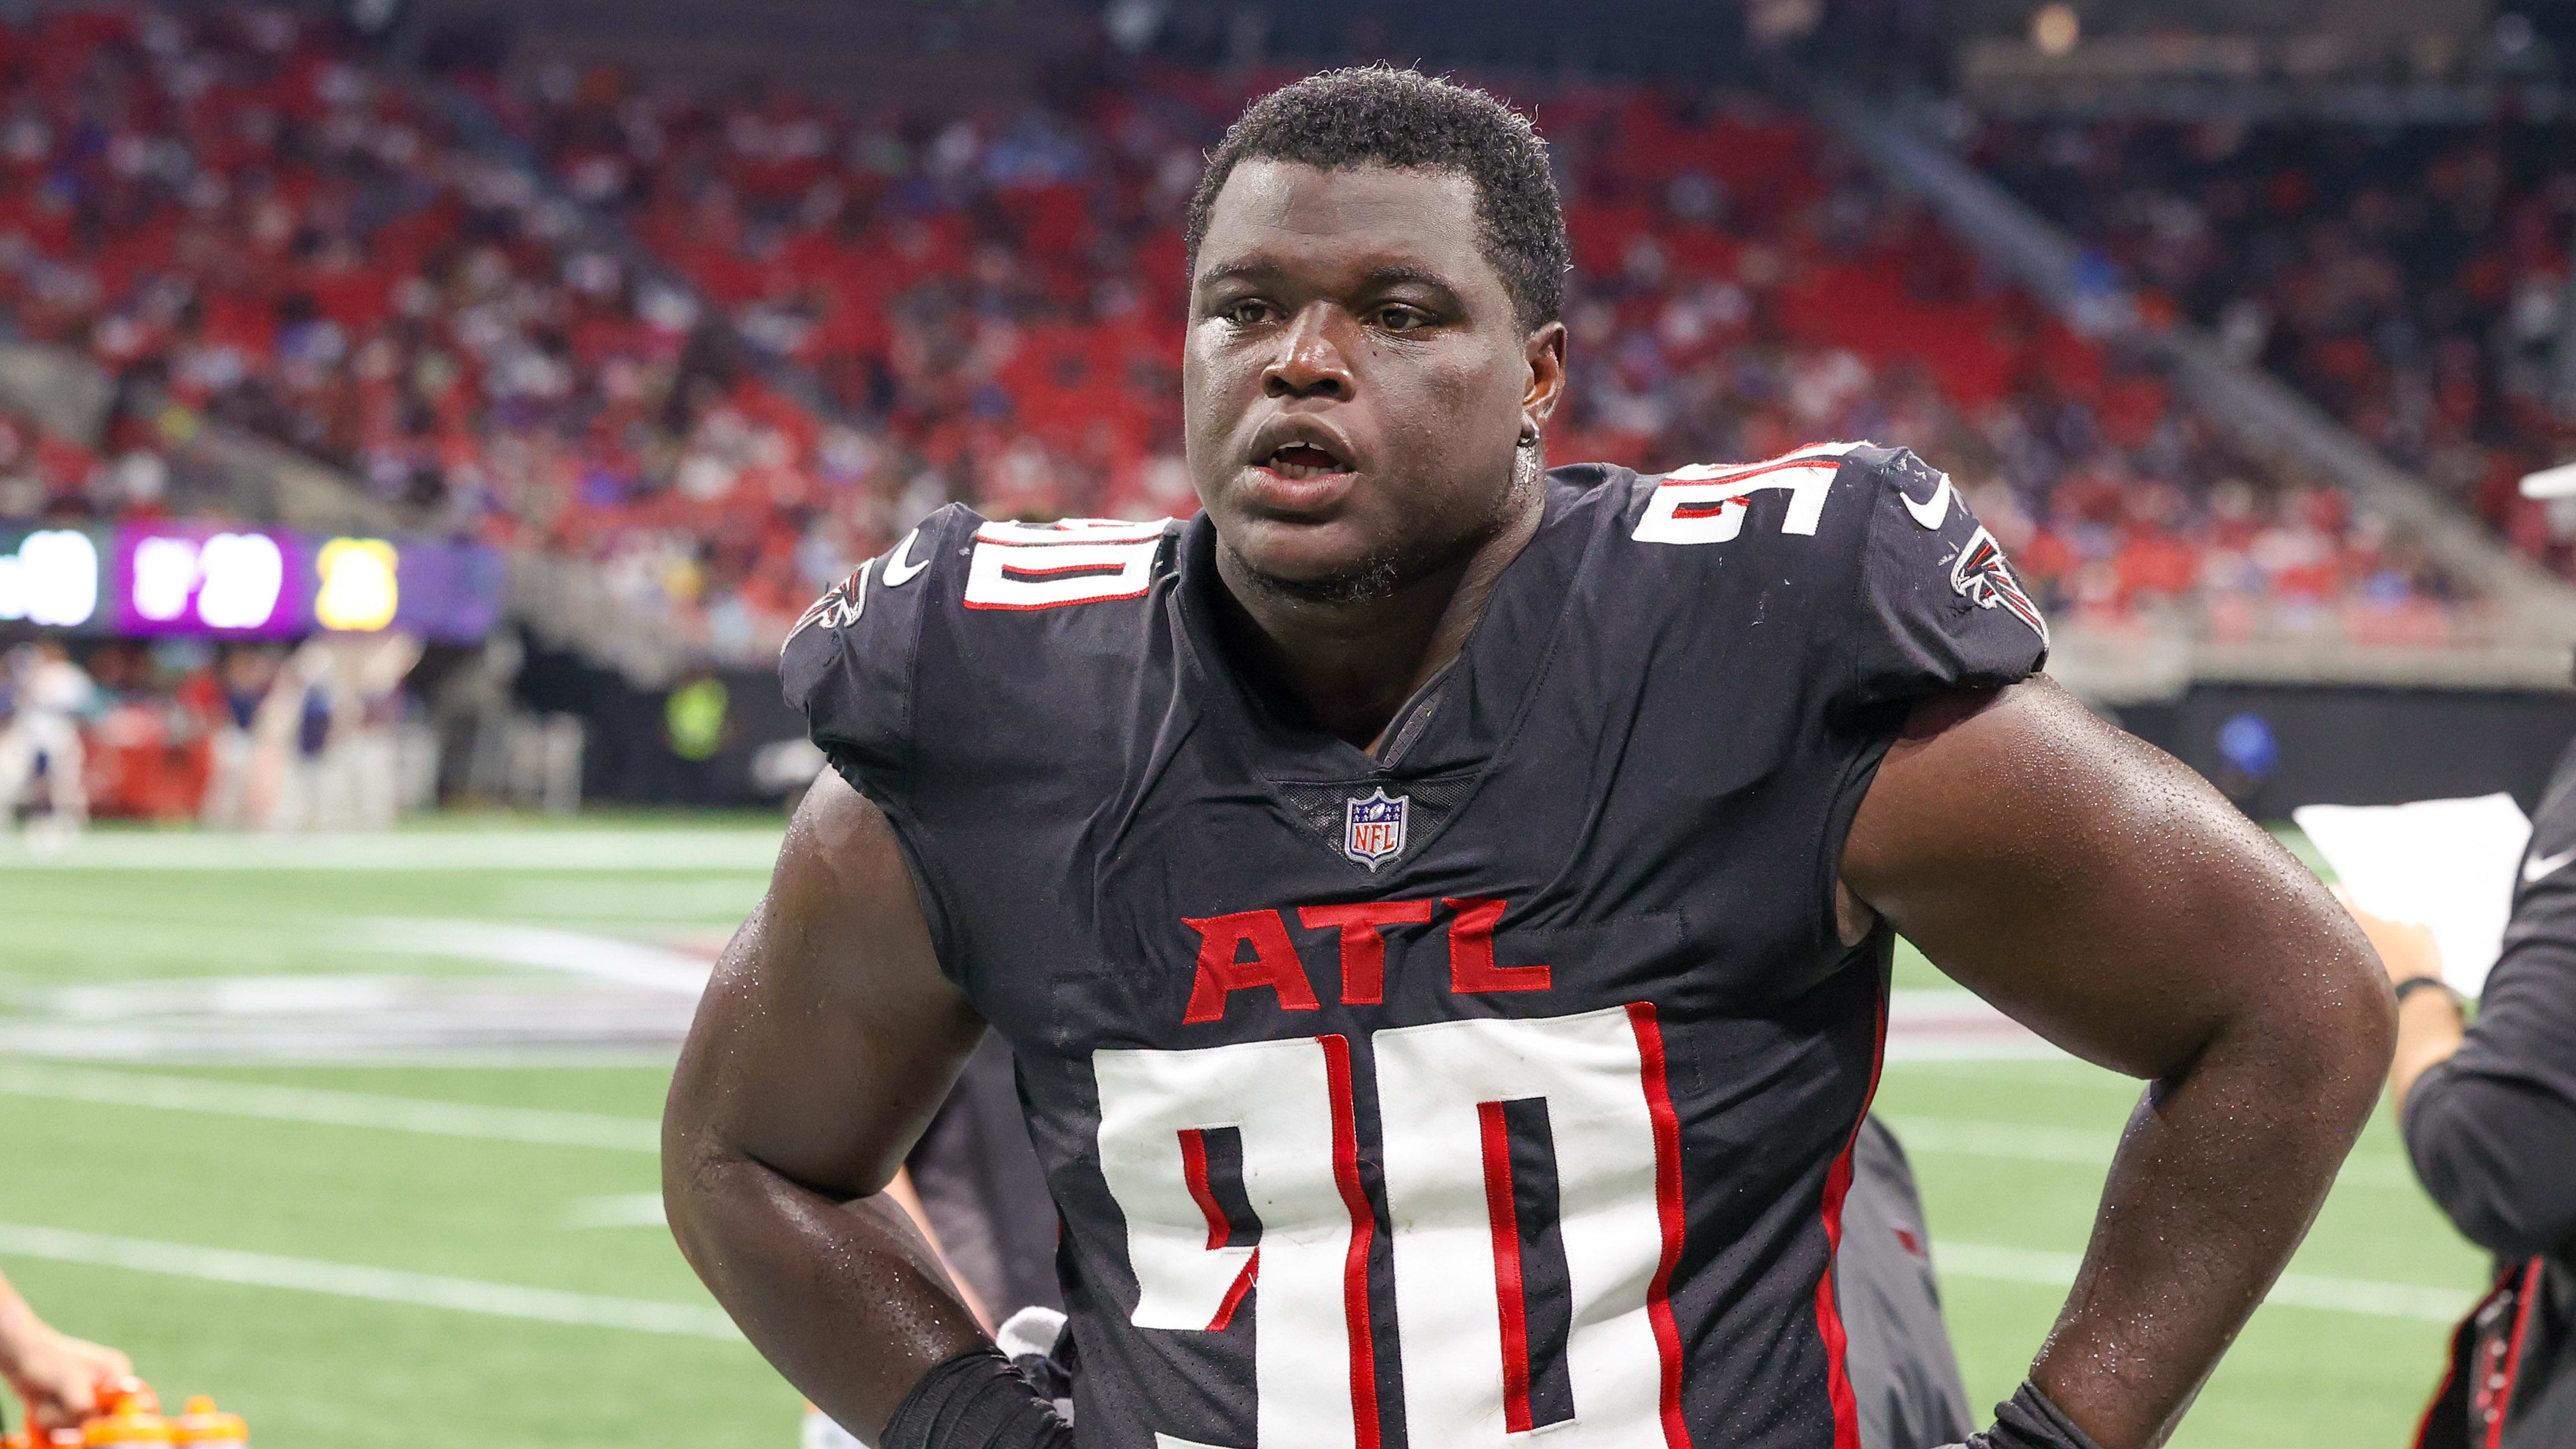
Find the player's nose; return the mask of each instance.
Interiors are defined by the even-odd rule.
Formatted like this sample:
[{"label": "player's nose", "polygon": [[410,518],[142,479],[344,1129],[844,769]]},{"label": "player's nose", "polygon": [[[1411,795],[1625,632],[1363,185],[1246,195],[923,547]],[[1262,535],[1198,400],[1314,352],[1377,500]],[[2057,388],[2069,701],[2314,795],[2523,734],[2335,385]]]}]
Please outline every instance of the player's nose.
[{"label": "player's nose", "polygon": [[1300,310],[1278,336],[1277,349],[1263,371],[1264,394],[1273,398],[1317,396],[1347,400],[1355,389],[1345,350],[1339,338],[1333,309],[1317,303]]}]

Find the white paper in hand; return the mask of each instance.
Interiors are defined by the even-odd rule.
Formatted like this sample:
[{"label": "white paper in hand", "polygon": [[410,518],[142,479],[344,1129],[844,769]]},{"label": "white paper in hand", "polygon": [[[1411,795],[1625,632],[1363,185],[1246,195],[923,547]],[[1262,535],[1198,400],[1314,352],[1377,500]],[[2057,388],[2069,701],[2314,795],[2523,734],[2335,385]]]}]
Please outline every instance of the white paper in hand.
[{"label": "white paper in hand", "polygon": [[2440,947],[2445,981],[2465,996],[2477,997],[2500,951],[2518,869],[2530,836],[2530,823],[2509,795],[2499,793],[2475,798],[2430,800],[2383,807],[2310,805],[2293,810],[2293,818],[2327,860],[2357,904],[2375,916],[2428,926]]}]

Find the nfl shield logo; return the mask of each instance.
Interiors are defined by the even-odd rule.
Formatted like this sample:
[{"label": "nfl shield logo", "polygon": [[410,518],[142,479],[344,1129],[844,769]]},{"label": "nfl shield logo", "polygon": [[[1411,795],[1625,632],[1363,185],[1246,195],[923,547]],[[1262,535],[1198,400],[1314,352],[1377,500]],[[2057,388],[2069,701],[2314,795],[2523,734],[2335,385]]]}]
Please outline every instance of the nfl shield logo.
[{"label": "nfl shield logo", "polygon": [[1381,786],[1368,799],[1353,798],[1346,800],[1346,832],[1344,850],[1347,857],[1375,871],[1381,861],[1402,853],[1406,843],[1409,796],[1389,797]]}]

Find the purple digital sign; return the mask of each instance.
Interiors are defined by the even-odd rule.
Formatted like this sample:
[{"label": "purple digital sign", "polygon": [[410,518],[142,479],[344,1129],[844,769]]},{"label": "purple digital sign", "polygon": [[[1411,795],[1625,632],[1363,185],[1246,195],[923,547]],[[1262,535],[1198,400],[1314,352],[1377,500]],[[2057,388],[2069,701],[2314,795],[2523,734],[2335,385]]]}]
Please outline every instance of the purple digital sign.
[{"label": "purple digital sign", "polygon": [[[319,632],[362,633],[391,629],[442,642],[470,643],[485,637],[500,620],[506,592],[506,566],[499,552],[483,545],[398,537],[316,536],[285,530],[182,523],[121,525],[114,533],[112,561],[97,608],[98,622],[126,635],[277,639]],[[7,604],[11,579],[37,576],[21,563],[18,574],[0,574],[0,605]],[[44,579],[71,571],[49,562],[72,551],[42,540],[51,550]]]},{"label": "purple digital sign", "polygon": [[310,554],[300,539],[286,531],[189,524],[126,525],[118,530],[114,577],[115,615],[119,632],[131,635],[189,635],[244,638],[283,638],[309,631],[312,588]]},{"label": "purple digital sign", "polygon": [[398,572],[400,588],[394,628],[444,642],[471,642],[484,638],[500,620],[506,585],[503,557],[496,550],[479,545],[412,542],[400,545]]}]

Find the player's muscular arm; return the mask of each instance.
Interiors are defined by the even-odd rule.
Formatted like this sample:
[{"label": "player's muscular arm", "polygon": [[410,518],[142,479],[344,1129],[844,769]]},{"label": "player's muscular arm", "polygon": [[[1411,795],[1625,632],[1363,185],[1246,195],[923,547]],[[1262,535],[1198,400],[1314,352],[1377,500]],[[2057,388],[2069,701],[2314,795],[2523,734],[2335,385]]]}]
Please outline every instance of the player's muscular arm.
[{"label": "player's muscular arm", "polygon": [[2368,1112],[2392,1051],[2393,1003],[2364,937],[2311,874],[2179,762],[2100,722],[2044,677],[1993,692],[1938,697],[1919,705],[1859,810],[1842,859],[1842,883],[1959,981],[2070,1052],[2152,1083],[2126,1129],[2074,1291],[2033,1368],[2033,1382],[2106,1449],[2160,1444],[2304,1234]]},{"label": "player's muscular arm", "polygon": [[664,1117],[664,1193],[669,1220],[685,1256],[751,1340],[817,1406],[873,1442],[897,1405],[928,1369],[984,1341],[974,1318],[901,1208],[883,1191],[948,1090],[984,1026],[937,968],[922,911],[894,836],[877,808],[829,772],[809,792],[787,835],[765,899],[723,952],[682,1054]]}]

